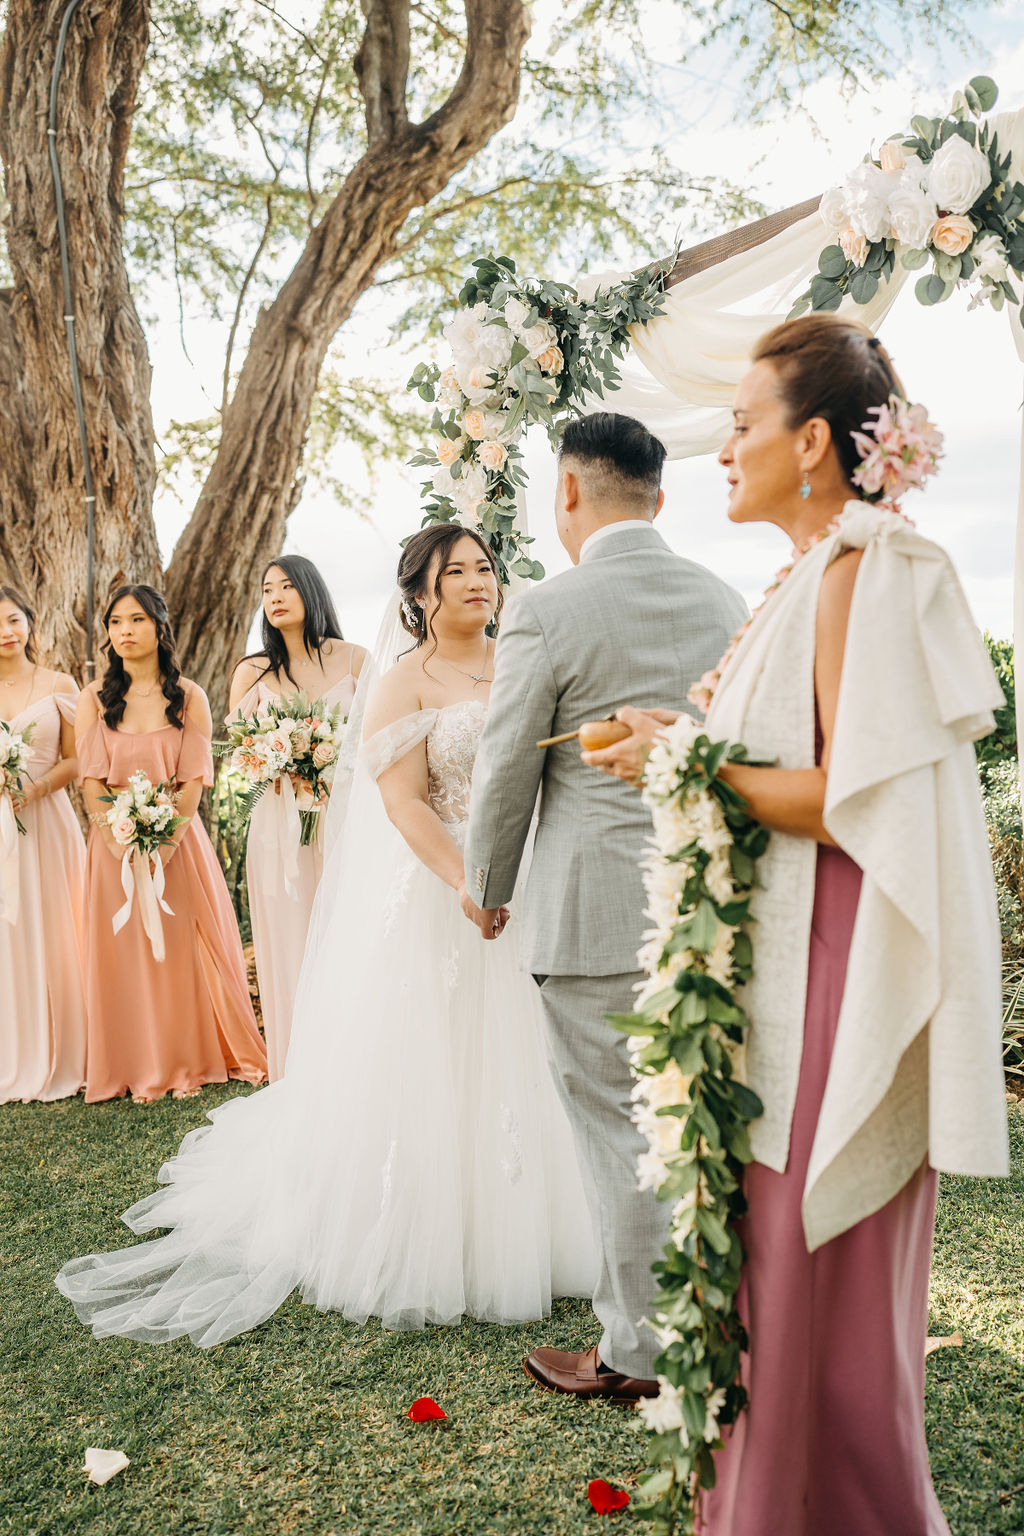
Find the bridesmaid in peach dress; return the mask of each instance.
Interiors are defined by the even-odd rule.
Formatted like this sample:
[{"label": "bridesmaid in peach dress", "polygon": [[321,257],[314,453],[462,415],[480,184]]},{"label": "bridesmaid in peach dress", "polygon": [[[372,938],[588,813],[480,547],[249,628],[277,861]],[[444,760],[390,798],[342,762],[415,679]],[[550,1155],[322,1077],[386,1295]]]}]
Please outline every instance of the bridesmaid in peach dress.
[{"label": "bridesmaid in peach dress", "polygon": [[[291,784],[280,779],[258,801],[251,817],[246,854],[246,873],[254,948],[271,1082],[283,1077],[291,1027],[292,1009],[314,897],[323,870],[322,829],[308,848],[299,847]],[[231,713],[252,714],[270,698],[300,694],[308,701],[321,698],[347,716],[366,651],[344,640],[329,591],[315,564],[300,556],[281,556],[266,567],[262,581],[262,652],[244,658],[236,669],[230,689]]]},{"label": "bridesmaid in peach dress", "polygon": [[[207,1083],[237,1079],[256,1084],[266,1081],[266,1055],[251,1006],[238,930],[221,868],[197,813],[203,787],[212,783],[211,718],[204,690],[180,676],[164,599],[151,586],[131,585],[115,591],[104,617],[108,666],[102,685],[92,684],[81,695],[76,723],[80,779],[91,818],[86,874],[87,1103],[131,1093],[136,1102],[151,1102],[169,1091],[176,1097],[189,1097]],[[173,913],[162,917],[166,959],[156,962],[136,904],[126,925],[115,935],[111,922],[124,900],[120,869],[123,852],[100,819],[108,808],[100,798],[110,787],[122,788],[139,769],[154,783],[171,780],[178,785],[177,810],[186,819],[160,854],[166,873],[165,901]]]},{"label": "bridesmaid in peach dress", "polygon": [[9,880],[0,868],[0,969],[6,1000],[0,1032],[0,1102],[60,1099],[76,1094],[84,1084],[86,1036],[81,949],[81,901],[85,854],[81,831],[64,788],[76,775],[73,723],[78,690],[70,676],[37,665],[31,645],[35,616],[27,600],[11,587],[0,586],[0,717],[17,730],[33,727],[23,788],[14,798],[14,810],[25,829],[9,855]]}]

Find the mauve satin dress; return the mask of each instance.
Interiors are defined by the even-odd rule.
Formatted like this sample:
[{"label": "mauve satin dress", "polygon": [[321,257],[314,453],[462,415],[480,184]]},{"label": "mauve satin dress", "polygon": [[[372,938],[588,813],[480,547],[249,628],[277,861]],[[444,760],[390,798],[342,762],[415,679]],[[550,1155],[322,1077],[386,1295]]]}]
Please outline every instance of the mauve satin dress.
[{"label": "mauve satin dress", "polygon": [[923,1400],[929,1276],[938,1175],[925,1164],[886,1206],[809,1255],[800,1218],[803,1191],[835,1038],[861,884],[861,871],[841,849],[823,846],[818,849],[802,1060],[787,1167],[782,1175],[756,1162],[747,1167],[745,1184],[749,1207],[743,1236],[748,1255],[739,1305],[750,1334],[750,1352],[743,1365],[751,1402],[716,1459],[718,1483],[702,1500],[701,1536],[950,1536],[932,1486],[925,1438]]},{"label": "mauve satin dress", "polygon": [[[165,900],[175,915],[162,915],[166,959],[156,962],[136,904],[125,927],[115,935],[111,920],[124,901],[119,861],[112,856],[96,827],[90,828],[86,866],[85,929],[87,1033],[86,1099],[89,1103],[130,1093],[148,1098],[235,1078],[257,1084],[266,1080],[266,1052],[253,1014],[237,925],[223,874],[199,816],[193,818],[166,870]],[[171,725],[155,731],[134,734],[110,729],[100,717],[79,743],[79,774],[121,788],[140,769],[154,782],[200,779],[208,786],[213,778],[210,741],[186,713],[183,730]]]}]

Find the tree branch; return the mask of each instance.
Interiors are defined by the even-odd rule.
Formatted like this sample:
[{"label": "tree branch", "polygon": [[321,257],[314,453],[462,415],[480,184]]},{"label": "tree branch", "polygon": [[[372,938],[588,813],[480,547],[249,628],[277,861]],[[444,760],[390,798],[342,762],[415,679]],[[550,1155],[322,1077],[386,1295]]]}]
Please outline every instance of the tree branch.
[{"label": "tree branch", "polygon": [[261,257],[269,239],[273,222],[273,190],[266,195],[266,218],[263,231],[240,288],[227,341],[222,383],[221,418],[227,412],[229,396],[231,365],[235,339],[242,315],[245,298]]},{"label": "tree branch", "polygon": [[367,24],[361,44],[354,61],[354,70],[365,105],[368,145],[371,150],[401,137],[408,124],[405,93],[410,59],[409,0],[360,0]]}]

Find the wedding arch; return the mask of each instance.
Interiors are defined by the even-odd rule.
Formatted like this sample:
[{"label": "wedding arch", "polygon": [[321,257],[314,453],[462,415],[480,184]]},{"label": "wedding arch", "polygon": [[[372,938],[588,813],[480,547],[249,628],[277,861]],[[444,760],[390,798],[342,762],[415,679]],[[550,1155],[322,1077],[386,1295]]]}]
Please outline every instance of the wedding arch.
[{"label": "wedding arch", "polygon": [[[876,332],[912,274],[920,303],[939,305],[959,286],[973,289],[972,303],[1006,309],[1017,355],[1024,364],[1024,109],[993,115],[997,87],[981,76],[956,95],[945,118],[914,117],[837,188],[640,270],[580,277],[575,285],[523,279],[507,257],[481,257],[461,292],[459,311],[444,332],[454,354],[448,368],[421,363],[409,385],[434,406],[435,447],[412,461],[432,471],[424,486],[424,522],[459,520],[479,528],[492,544],[503,578],[539,579],[544,569],[532,558],[523,497],[526,479],[519,443],[526,425],[540,422],[554,442],[565,417],[599,407],[609,393],[616,409],[639,418],[660,437],[674,460],[718,451],[728,434],[733,393],[759,335],[788,316],[813,308],[852,313]],[[1024,648],[1024,484],[1021,480],[1014,558],[1014,655]],[[1018,740],[1024,740],[1024,690],[1017,690]]]}]

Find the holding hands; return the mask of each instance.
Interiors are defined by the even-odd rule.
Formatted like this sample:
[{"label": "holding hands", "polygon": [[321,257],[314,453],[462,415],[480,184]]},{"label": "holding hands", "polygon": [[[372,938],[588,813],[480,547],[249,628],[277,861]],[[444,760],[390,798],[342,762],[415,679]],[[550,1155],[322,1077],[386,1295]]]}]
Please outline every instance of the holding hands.
[{"label": "holding hands", "polygon": [[504,906],[493,909],[483,909],[476,905],[468,894],[464,879],[457,884],[457,891],[463,913],[479,930],[484,939],[489,940],[499,937],[504,930],[510,915],[509,907]]}]

